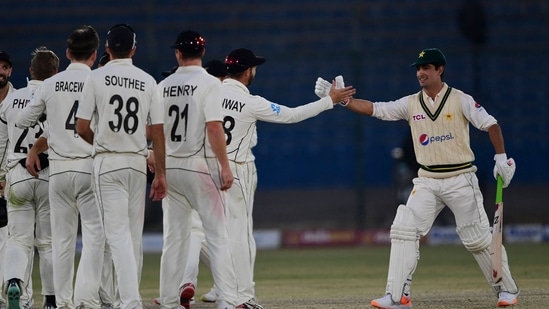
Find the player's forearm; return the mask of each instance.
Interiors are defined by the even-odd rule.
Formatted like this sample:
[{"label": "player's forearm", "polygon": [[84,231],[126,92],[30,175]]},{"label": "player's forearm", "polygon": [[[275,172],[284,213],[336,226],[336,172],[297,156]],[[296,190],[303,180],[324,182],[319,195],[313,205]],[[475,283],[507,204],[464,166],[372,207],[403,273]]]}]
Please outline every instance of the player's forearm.
[{"label": "player's forearm", "polygon": [[488,130],[488,132],[490,140],[494,148],[496,154],[506,153],[505,152],[504,141],[501,129],[499,125],[497,124],[493,124]]},{"label": "player's forearm", "polygon": [[214,122],[209,122],[206,124],[208,137],[213,151],[217,158],[222,168],[230,168],[228,161],[228,156],[226,151],[226,147],[225,134],[221,122],[216,121]]},{"label": "player's forearm", "polygon": [[150,125],[150,133],[152,140],[152,145],[154,153],[155,167],[155,174],[165,175],[165,139],[163,126],[161,123],[156,125]]},{"label": "player's forearm", "polygon": [[37,155],[46,151],[49,147],[46,138],[41,136],[35,142],[29,152],[35,153]]},{"label": "player's forearm", "polygon": [[356,113],[363,114],[368,116],[372,116],[373,112],[373,104],[372,102],[367,100],[361,99],[352,98],[347,107],[349,109]]},{"label": "player's forearm", "polygon": [[94,133],[91,129],[90,126],[90,120],[88,120],[77,118],[76,125],[77,132],[80,137],[90,144],[93,145]]}]

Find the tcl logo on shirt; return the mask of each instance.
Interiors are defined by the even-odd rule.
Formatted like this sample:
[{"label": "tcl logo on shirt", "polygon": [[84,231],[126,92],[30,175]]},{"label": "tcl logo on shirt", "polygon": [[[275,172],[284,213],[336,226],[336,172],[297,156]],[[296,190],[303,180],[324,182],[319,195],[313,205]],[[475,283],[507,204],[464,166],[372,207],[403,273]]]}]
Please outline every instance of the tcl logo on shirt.
[{"label": "tcl logo on shirt", "polygon": [[418,115],[413,115],[412,118],[414,121],[418,121],[426,119],[426,118],[424,114],[416,114]]}]

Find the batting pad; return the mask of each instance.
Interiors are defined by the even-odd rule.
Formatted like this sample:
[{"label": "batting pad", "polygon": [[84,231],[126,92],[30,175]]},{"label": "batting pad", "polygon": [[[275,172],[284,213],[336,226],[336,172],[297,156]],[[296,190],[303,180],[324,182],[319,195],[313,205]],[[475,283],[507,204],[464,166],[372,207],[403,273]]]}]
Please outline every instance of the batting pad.
[{"label": "batting pad", "polygon": [[505,291],[514,294],[518,293],[519,290],[514,279],[512,278],[509,266],[506,251],[504,247],[502,249],[502,281],[493,284],[492,277],[492,270],[490,252],[491,238],[491,234],[488,227],[485,228],[476,223],[462,225],[457,227],[456,230],[460,238],[466,249],[472,253],[486,279],[491,286],[497,297],[500,291]]},{"label": "batting pad", "polygon": [[386,292],[391,294],[392,298],[395,303],[400,303],[401,298],[404,291],[410,289],[406,286],[407,278],[411,276],[415,270],[419,256],[419,244],[414,214],[409,208],[404,205],[399,205],[395,218],[391,227],[390,235],[391,241],[391,249]]}]

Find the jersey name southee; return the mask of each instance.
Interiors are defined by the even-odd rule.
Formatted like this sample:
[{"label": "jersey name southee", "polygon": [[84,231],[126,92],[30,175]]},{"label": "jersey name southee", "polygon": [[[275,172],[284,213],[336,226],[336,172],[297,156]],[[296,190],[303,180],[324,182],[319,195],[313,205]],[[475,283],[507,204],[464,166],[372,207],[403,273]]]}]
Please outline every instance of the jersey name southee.
[{"label": "jersey name southee", "polygon": [[238,101],[225,98],[223,100],[222,106],[224,109],[231,110],[239,112],[241,112],[245,105],[246,104],[239,101]]},{"label": "jersey name southee", "polygon": [[84,82],[64,81],[57,81],[55,84],[55,91],[58,92],[82,92],[82,87],[83,89]]},{"label": "jersey name southee", "polygon": [[189,96],[193,96],[195,91],[196,90],[198,86],[194,85],[175,85],[173,86],[168,86],[163,88],[163,97],[170,97]]},{"label": "jersey name southee", "polygon": [[13,100],[12,107],[13,108],[23,109],[30,101],[30,99],[18,98],[17,98]]},{"label": "jersey name southee", "polygon": [[126,88],[133,89],[141,91],[145,91],[145,82],[139,80],[126,77],[116,76],[114,75],[110,76],[106,75],[108,76],[105,76],[105,85],[108,86],[114,86]]}]

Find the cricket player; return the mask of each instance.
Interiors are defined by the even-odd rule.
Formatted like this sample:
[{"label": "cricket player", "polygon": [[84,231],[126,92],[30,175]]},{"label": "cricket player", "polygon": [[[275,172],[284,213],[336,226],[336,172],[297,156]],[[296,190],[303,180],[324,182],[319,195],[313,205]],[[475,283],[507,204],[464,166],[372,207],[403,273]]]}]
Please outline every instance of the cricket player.
[{"label": "cricket player", "polygon": [[[507,159],[501,129],[495,118],[470,96],[459,90],[451,87],[442,80],[445,71],[446,57],[438,48],[429,48],[421,51],[412,65],[415,69],[421,90],[414,94],[403,97],[395,101],[373,103],[367,100],[351,99],[346,106],[352,111],[387,121],[406,120],[410,125],[415,154],[420,167],[417,178],[413,180],[414,186],[406,204],[399,206],[391,228],[391,251],[385,296],[371,301],[372,307],[388,309],[402,308],[411,308],[410,287],[419,257],[419,239],[427,234],[437,216],[444,207],[448,206],[455,216],[457,233],[466,249],[471,252],[498,299],[497,304],[500,308],[517,304],[519,289],[511,274],[505,249],[503,247],[503,279],[499,282],[493,282],[490,252],[491,239],[490,224],[484,208],[483,199],[475,172],[477,168],[473,165],[474,155],[470,147],[469,136],[469,124],[482,131],[487,131],[495,153],[494,176],[500,175],[503,179],[503,188],[508,186],[515,172],[516,166],[513,159]],[[328,86],[326,82],[319,78],[315,87],[317,94],[323,97]]]},{"label": "cricket player", "polygon": [[[97,49],[99,45],[99,36],[92,26],[84,26],[73,31],[67,39],[66,57],[72,62],[67,69],[45,80],[35,93],[33,99],[20,113],[16,122],[17,128],[27,128],[35,125],[42,114],[48,114],[48,134],[46,146],[49,146],[50,179],[49,186],[50,212],[52,226],[54,283],[57,307],[74,308],[73,299],[74,266],[79,217],[81,221],[83,246],[77,273],[74,291],[74,303],[88,308],[98,308],[101,304],[98,293],[101,274],[96,270],[102,267],[105,238],[99,210],[93,193],[91,180],[92,166],[92,146],[77,135],[75,125],[77,108],[84,83],[97,57]],[[29,164],[30,173],[36,175],[40,172],[33,170],[34,164]],[[40,152],[36,145],[31,149],[35,152]],[[32,159],[30,153],[27,163]]]},{"label": "cricket player", "polygon": [[[146,160],[149,155],[147,144],[146,127],[149,119],[154,151],[156,155],[155,176],[151,186],[150,197],[154,200],[161,200],[166,195],[165,158],[163,127],[164,116],[156,81],[147,73],[133,65],[131,59],[136,49],[136,36],[134,30],[127,24],[117,24],[110,29],[107,35],[106,49],[110,56],[110,61],[104,66],[90,72],[84,84],[76,116],[77,133],[86,141],[92,145],[94,192],[101,211],[107,243],[111,250],[122,309],[142,308],[139,286],[142,264],[142,238],[146,189]],[[90,127],[92,120],[95,131]]]},{"label": "cricket player", "polygon": [[220,104],[220,96],[221,84],[219,80],[206,72],[202,65],[205,48],[205,39],[194,31],[182,31],[173,45],[179,68],[159,84],[163,97],[166,116],[166,172],[169,185],[168,196],[163,202],[163,231],[164,241],[161,262],[160,293],[160,301],[162,308],[177,308],[181,306],[188,309],[194,294],[194,284],[181,285],[188,254],[192,209],[196,209],[202,221],[206,240],[211,251],[211,268],[214,280],[218,288],[219,296],[216,305],[218,309],[234,308],[236,304],[236,282],[233,257],[228,243],[225,192],[232,185],[233,177],[228,161],[222,124],[222,112]]},{"label": "cricket player", "polygon": [[0,158],[7,158],[7,168],[5,192],[8,206],[9,220],[8,224],[9,234],[6,251],[3,259],[4,269],[4,281],[8,284],[7,293],[9,308],[21,309],[21,295],[23,289],[27,289],[32,271],[34,247],[38,249],[40,260],[40,270],[42,285],[42,293],[45,297],[44,308],[52,308],[56,306],[53,278],[52,257],[52,241],[48,192],[49,173],[47,155],[43,154],[40,159],[42,168],[36,176],[31,175],[26,169],[26,160],[27,154],[36,140],[43,134],[43,123],[24,129],[16,127],[15,122],[21,110],[27,105],[42,82],[57,73],[59,65],[59,58],[51,51],[42,46],[33,52],[30,69],[31,79],[26,87],[15,91],[6,98],[0,108],[0,140],[9,140],[7,149],[0,149]]},{"label": "cricket player", "polygon": [[[10,55],[4,51],[0,51],[0,105],[6,97],[15,90],[15,89],[9,80],[12,73],[12,64]],[[3,259],[5,251],[5,247],[8,236],[8,227],[6,226],[0,228],[0,259]],[[3,192],[5,185],[5,168],[6,160],[3,160],[0,164],[0,192],[3,199],[4,194]],[[3,263],[0,261],[0,291],[3,291]],[[0,293],[0,309],[6,309],[6,302],[2,295],[4,293]],[[4,149],[8,141],[3,138],[0,142],[0,148]]]},{"label": "cricket player", "polygon": [[247,308],[262,308],[255,300],[253,273],[256,254],[256,248],[253,236],[253,222],[252,215],[254,194],[257,184],[257,175],[254,156],[252,150],[257,143],[257,136],[256,127],[257,121],[286,124],[295,123],[313,117],[326,110],[332,109],[334,104],[349,98],[355,93],[355,89],[349,87],[342,89],[335,89],[335,85],[329,91],[329,95],[319,100],[294,108],[290,108],[270,101],[260,96],[250,94],[249,87],[256,75],[257,67],[265,62],[265,58],[257,56],[250,50],[245,48],[240,48],[232,51],[224,60],[228,70],[228,78],[223,81],[221,93],[224,118],[223,119],[228,155],[231,168],[235,176],[235,181],[233,185],[228,191],[228,208],[229,236],[236,265],[236,273],[238,285],[238,301],[246,304]]}]

